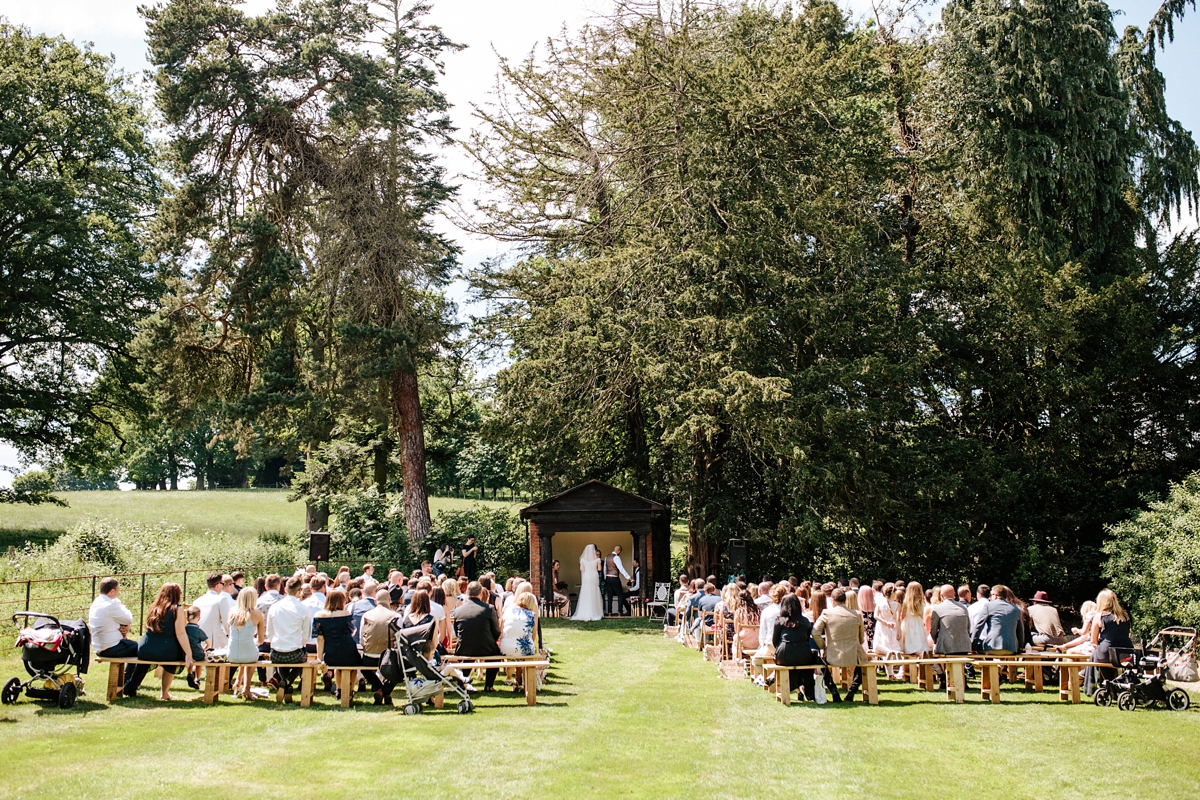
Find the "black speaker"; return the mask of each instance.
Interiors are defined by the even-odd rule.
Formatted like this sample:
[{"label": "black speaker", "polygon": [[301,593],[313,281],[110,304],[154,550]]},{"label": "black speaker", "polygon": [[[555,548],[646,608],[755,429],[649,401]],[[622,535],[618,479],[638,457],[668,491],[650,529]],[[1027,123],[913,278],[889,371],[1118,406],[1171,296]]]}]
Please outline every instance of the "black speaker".
[{"label": "black speaker", "polygon": [[330,534],[326,532],[314,531],[309,534],[310,538],[309,547],[309,561],[329,561],[330,543]]},{"label": "black speaker", "polygon": [[730,572],[736,575],[744,573],[748,565],[748,544],[746,539],[730,539],[728,543],[728,557]]}]

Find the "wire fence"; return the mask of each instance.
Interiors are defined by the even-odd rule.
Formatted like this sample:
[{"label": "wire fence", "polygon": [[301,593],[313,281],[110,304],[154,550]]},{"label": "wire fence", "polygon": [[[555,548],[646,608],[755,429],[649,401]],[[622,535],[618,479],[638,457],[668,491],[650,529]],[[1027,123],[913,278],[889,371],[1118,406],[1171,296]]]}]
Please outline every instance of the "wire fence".
[{"label": "wire fence", "polygon": [[[206,577],[215,572],[230,573],[238,569],[244,573],[247,585],[252,585],[257,577],[273,573],[288,575],[297,569],[314,563],[318,571],[327,570],[332,566],[331,562],[311,561],[303,563],[239,566],[222,569],[205,567],[176,570],[102,574],[0,582],[0,635],[11,634],[14,638],[18,628],[13,615],[27,610],[50,614],[62,619],[86,619],[90,605],[96,596],[100,581],[106,577],[116,577],[120,582],[120,598],[135,616],[135,629],[140,634],[144,625],[147,609],[163,584],[173,582],[180,584],[184,600],[207,591]],[[363,563],[338,562],[351,567],[352,574],[360,574]],[[0,638],[0,649],[11,649],[14,640]]]}]

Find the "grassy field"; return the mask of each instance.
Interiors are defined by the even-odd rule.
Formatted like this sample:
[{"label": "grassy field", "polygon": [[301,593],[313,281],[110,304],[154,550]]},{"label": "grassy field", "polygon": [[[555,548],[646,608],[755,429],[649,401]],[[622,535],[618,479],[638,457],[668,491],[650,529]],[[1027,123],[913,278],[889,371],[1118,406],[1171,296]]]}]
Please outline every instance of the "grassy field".
[{"label": "grassy field", "polygon": [[[65,508],[50,505],[30,506],[0,506],[0,553],[10,546],[20,547],[26,540],[41,544],[51,542],[80,520],[90,517],[152,524],[162,522],[182,526],[195,534],[206,530],[223,531],[251,536],[278,531],[291,533],[303,529],[305,511],[303,502],[288,502],[289,490],[281,489],[226,490],[161,492],[155,491],[89,491],[56,493],[70,505]],[[435,516],[441,510],[456,510],[479,503],[516,508],[515,504],[454,498],[430,498],[431,513]]]},{"label": "grassy field", "polygon": [[[473,716],[433,711],[411,719],[392,708],[358,704],[345,711],[327,694],[311,709],[229,701],[207,708],[184,686],[170,704],[148,699],[103,703],[106,667],[95,667],[87,677],[89,695],[68,713],[27,699],[0,709],[8,734],[0,743],[0,798],[66,796],[240,798],[311,794],[358,796],[366,791],[439,797],[706,797],[794,795],[884,797],[1123,798],[1196,797],[1200,712],[1133,711],[1061,704],[1055,695],[1006,689],[1000,707],[982,703],[977,692],[961,707],[901,684],[882,683],[880,705],[782,705],[746,681],[725,680],[696,653],[662,637],[660,628],[639,619],[582,625],[549,620],[545,639],[554,652],[554,668],[536,707],[525,707],[522,696],[505,692],[483,698]],[[8,650],[1,665],[5,678],[19,669]],[[143,694],[157,693],[151,676]]]}]

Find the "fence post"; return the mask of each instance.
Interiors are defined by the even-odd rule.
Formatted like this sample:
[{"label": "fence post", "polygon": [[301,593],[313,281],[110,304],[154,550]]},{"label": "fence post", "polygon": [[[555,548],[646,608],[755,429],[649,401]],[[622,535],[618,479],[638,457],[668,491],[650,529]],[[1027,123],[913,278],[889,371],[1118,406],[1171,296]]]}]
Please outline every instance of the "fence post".
[{"label": "fence post", "polygon": [[140,611],[139,633],[144,633],[145,619],[145,610],[144,612],[145,596],[146,574],[144,571],[141,575]]},{"label": "fence post", "polygon": [[30,611],[31,580],[26,582],[25,605],[25,611]]},{"label": "fence post", "polygon": [[186,602],[187,592],[187,579],[188,571],[186,568],[183,572],[182,595],[181,601],[182,600]]},{"label": "fence post", "polygon": [[96,596],[96,577],[94,574],[92,577],[92,588],[91,590],[92,600],[94,600]]}]

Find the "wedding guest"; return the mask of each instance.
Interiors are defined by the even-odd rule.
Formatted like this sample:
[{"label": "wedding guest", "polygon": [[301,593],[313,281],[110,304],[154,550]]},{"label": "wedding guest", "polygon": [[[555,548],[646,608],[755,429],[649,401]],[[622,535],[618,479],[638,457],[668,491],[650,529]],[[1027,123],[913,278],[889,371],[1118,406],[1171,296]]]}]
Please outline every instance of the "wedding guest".
[{"label": "wedding guest", "polygon": [[138,644],[127,637],[133,621],[132,613],[127,609],[119,598],[119,581],[113,577],[106,577],[99,582],[99,593],[90,605],[88,623],[92,638],[92,646],[98,656],[105,658],[133,658],[137,656]]},{"label": "wedding guest", "polygon": [[401,628],[409,628],[434,622],[428,593],[422,590],[416,590],[413,595],[402,616]]},{"label": "wedding guest", "polygon": [[143,679],[153,664],[161,665],[163,672],[160,699],[170,701],[169,688],[180,667],[167,665],[163,662],[184,662],[189,673],[194,663],[186,630],[186,615],[180,612],[181,590],[177,583],[166,583],[160,589],[147,615],[144,634],[138,645],[137,659],[146,663],[128,665],[123,693],[127,697],[135,697]]},{"label": "wedding guest", "polygon": [[[306,659],[306,645],[313,627],[311,609],[301,603],[299,597],[302,587],[302,579],[293,575],[285,584],[285,596],[271,607],[267,617],[267,638],[270,644],[270,659],[272,664],[282,665],[303,663]],[[286,698],[290,696],[292,682],[298,674],[298,669],[282,666],[276,671],[276,675],[266,682],[273,688],[283,687]]]},{"label": "wedding guest", "polygon": [[811,622],[815,622],[826,609],[828,606],[828,601],[826,593],[821,589],[816,589],[813,593],[808,605],[807,613]]},{"label": "wedding guest", "polygon": [[[474,657],[485,657],[501,655],[497,642],[502,633],[494,608],[486,602],[483,588],[477,581],[471,581],[467,588],[467,602],[456,608],[452,616],[457,642],[455,655]],[[494,668],[485,670],[485,691],[492,691],[498,670]]]},{"label": "wedding guest", "polygon": [[[807,666],[817,663],[817,656],[811,648],[810,640],[813,632],[813,625],[803,614],[799,597],[794,594],[789,594],[782,598],[779,614],[773,626],[772,641],[775,651],[775,663],[782,666]],[[796,689],[802,693],[802,699],[814,699],[814,670],[799,670],[791,674],[799,678]]]},{"label": "wedding guest", "polygon": [[[265,642],[266,616],[257,609],[257,592],[252,588],[244,588],[238,595],[236,609],[230,614],[230,640],[227,657],[228,663],[245,665],[258,663],[259,644]],[[234,696],[249,699],[252,668],[248,666],[240,666],[235,681]]]},{"label": "wedding guest", "polygon": [[991,589],[987,584],[979,584],[977,587],[975,602],[971,603],[968,608],[970,621],[973,631],[986,612],[986,607],[987,603],[990,599]]},{"label": "wedding guest", "polygon": [[534,630],[536,622],[537,601],[532,592],[526,591],[519,594],[514,602],[505,611],[501,622],[502,634],[499,644],[502,655],[513,657],[532,656],[536,654],[534,639]]},{"label": "wedding guest", "polygon": [[753,601],[750,589],[757,589],[756,584],[752,584],[741,593],[734,617],[735,627],[740,653],[752,653],[760,646],[759,637],[760,609]]},{"label": "wedding guest", "polygon": [[[934,643],[934,652],[940,655],[965,656],[970,652],[971,646],[970,624],[967,604],[958,599],[952,586],[944,584],[939,591],[940,602],[933,606],[930,613],[930,635]],[[946,678],[944,669],[940,664],[935,666],[935,672],[938,676],[941,689],[946,689]]]},{"label": "wedding guest", "polygon": [[898,635],[903,653],[911,655],[922,655],[929,650],[924,614],[926,603],[925,592],[920,583],[912,582],[906,588],[897,623]]},{"label": "wedding guest", "polygon": [[882,587],[882,581],[875,581],[874,584],[862,583],[857,590],[857,599],[860,611],[863,617],[868,646],[869,649],[875,638],[875,600],[876,590]]},{"label": "wedding guest", "polygon": [[1087,600],[1081,606],[1080,611],[1082,618],[1082,625],[1078,628],[1072,628],[1072,632],[1078,637],[1059,645],[1056,649],[1065,652],[1090,656],[1095,651],[1091,636],[1096,617],[1095,613],[1096,603],[1092,600]]},{"label": "wedding guest", "polygon": [[[813,628],[812,637],[818,648],[823,649],[825,663],[831,667],[853,667],[854,671],[846,699],[851,702],[861,683],[862,675],[860,664],[866,662],[867,655],[862,646],[865,630],[861,616],[844,608],[845,589],[835,588],[831,593],[832,607],[819,617]],[[825,670],[824,680],[826,688],[832,696],[834,702],[842,702],[829,670]]]},{"label": "wedding guest", "polygon": [[477,567],[477,560],[479,553],[479,548],[476,542],[476,537],[472,535],[468,537],[461,551],[462,560],[461,567],[465,576],[471,581],[475,581],[478,576]]},{"label": "wedding guest", "polygon": [[244,572],[237,570],[230,574],[232,582],[229,593],[236,600],[244,586]]},{"label": "wedding guest", "polygon": [[[361,643],[361,621],[364,615],[376,607],[376,601],[373,596],[368,596],[362,593],[359,589],[360,596],[356,598],[347,598],[352,600],[349,606],[352,624],[356,640]],[[350,590],[352,595],[355,590]]]},{"label": "wedding guest", "polygon": [[[316,634],[317,660],[331,667],[349,667],[361,665],[361,659],[355,638],[351,614],[346,607],[346,594],[340,589],[334,589],[327,595],[325,607],[314,615],[314,627]],[[340,691],[333,688],[332,674],[330,670],[323,678],[326,691],[332,690],[340,699]]]},{"label": "wedding guest", "polygon": [[769,593],[769,604],[760,611],[760,624],[758,636],[761,650],[772,643],[775,622],[779,615],[783,598],[789,593],[790,585],[785,582],[771,586]]},{"label": "wedding guest", "polygon": [[1032,631],[1031,635],[1033,644],[1039,647],[1055,646],[1066,642],[1066,637],[1058,611],[1050,602],[1046,591],[1037,591],[1027,609],[1027,613],[1031,623]]},{"label": "wedding guest", "polygon": [[[973,649],[978,652],[1001,655],[1017,652],[1024,637],[1021,611],[1007,599],[1011,593],[1005,585],[996,585],[989,590],[991,598],[986,603],[982,614],[972,628]],[[980,586],[981,595],[986,587]]]},{"label": "wedding guest", "polygon": [[[1106,589],[1100,592],[1096,600],[1095,620],[1092,627],[1092,642],[1095,646],[1092,656],[1093,662],[1117,664],[1116,654],[1112,653],[1113,649],[1133,649],[1131,634],[1131,619],[1112,590]],[[1100,672],[1105,678],[1111,680],[1115,676],[1116,670],[1101,668]]]},{"label": "wedding guest", "polygon": [[232,588],[233,581],[231,576],[225,576],[219,573],[211,573],[206,580],[208,591],[194,601],[193,605],[200,608],[199,626],[205,633],[213,648],[225,648],[228,642],[228,617],[236,605],[234,599],[225,589]]},{"label": "wedding guest", "polygon": [[391,607],[390,593],[384,588],[378,590],[375,598],[376,607],[362,616],[362,653],[363,677],[372,685],[375,705],[392,704],[392,691],[395,685],[383,679],[374,668],[378,667],[383,653],[392,646],[390,628],[391,622],[399,616]]}]

